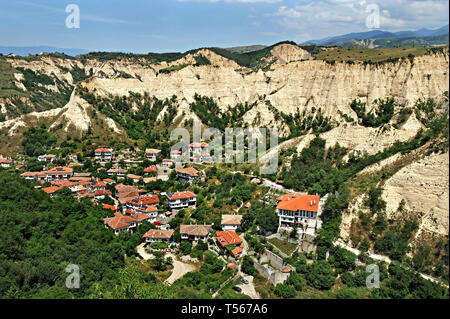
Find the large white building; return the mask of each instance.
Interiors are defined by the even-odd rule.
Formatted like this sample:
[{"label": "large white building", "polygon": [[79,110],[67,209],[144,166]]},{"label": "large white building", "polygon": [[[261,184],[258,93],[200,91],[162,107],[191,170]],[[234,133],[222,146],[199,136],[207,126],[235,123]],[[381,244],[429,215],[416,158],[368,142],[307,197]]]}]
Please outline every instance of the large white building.
[{"label": "large white building", "polygon": [[278,211],[279,221],[280,227],[293,227],[295,224],[296,226],[308,224],[307,223],[312,220],[316,220],[319,210],[320,201],[320,197],[316,195],[308,195],[289,194],[278,197],[277,213]]}]

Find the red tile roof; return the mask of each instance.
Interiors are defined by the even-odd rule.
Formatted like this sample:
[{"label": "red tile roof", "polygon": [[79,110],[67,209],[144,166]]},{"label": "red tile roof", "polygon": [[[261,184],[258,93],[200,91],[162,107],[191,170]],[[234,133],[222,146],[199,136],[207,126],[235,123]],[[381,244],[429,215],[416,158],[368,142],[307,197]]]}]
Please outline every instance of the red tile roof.
[{"label": "red tile roof", "polygon": [[175,170],[177,171],[177,173],[188,175],[195,177],[198,177],[198,170],[197,170],[193,167],[186,167],[188,168],[179,169]]},{"label": "red tile roof", "polygon": [[232,253],[236,259],[239,258],[240,254],[243,252],[243,248],[241,247],[236,247],[236,248],[232,250]]},{"label": "red tile roof", "polygon": [[140,196],[127,201],[127,204],[134,205],[142,206],[147,205],[152,205],[158,203],[159,203],[159,197],[156,195],[152,195],[148,196]]},{"label": "red tile roof", "polygon": [[152,165],[144,169],[144,173],[156,172],[157,170],[157,169],[156,165]]},{"label": "red tile roof", "polygon": [[117,211],[119,208],[115,206],[106,204],[105,205],[104,203],[103,208],[108,209],[113,211]]},{"label": "red tile roof", "polygon": [[202,143],[193,143],[189,144],[189,147],[198,148],[196,147],[201,147],[203,148],[208,146],[208,144],[204,142],[200,142]]},{"label": "red tile roof", "polygon": [[238,236],[236,232],[232,231],[217,231],[216,234],[216,238],[219,243],[224,247],[224,246],[233,244],[235,245],[239,245],[241,244],[243,240]]},{"label": "red tile roof", "polygon": [[94,151],[97,153],[102,152],[106,152],[108,153],[113,152],[109,149],[105,148],[99,148]]},{"label": "red tile roof", "polygon": [[157,154],[161,153],[161,150],[157,149],[153,149],[149,148],[150,149],[146,149],[145,153],[148,154]]},{"label": "red tile roof", "polygon": [[241,224],[242,216],[243,215],[222,215],[221,225],[239,225]]},{"label": "red tile roof", "polygon": [[163,239],[170,239],[172,236],[174,232],[174,230],[164,230],[154,229],[150,229],[149,231],[145,233],[142,237],[144,238]]},{"label": "red tile roof", "polygon": [[192,236],[201,236],[203,237],[208,235],[211,229],[212,225],[180,225],[180,234],[184,234]]},{"label": "red tile roof", "polygon": [[96,192],[95,190],[94,196],[107,196],[112,194],[111,191],[107,190],[97,190]]},{"label": "red tile roof", "polygon": [[48,194],[52,194],[61,189],[63,188],[61,187],[56,186],[52,186],[50,187],[42,188],[42,190]]},{"label": "red tile roof", "polygon": [[105,218],[103,222],[111,228],[115,230],[127,227],[136,220],[130,216],[126,216],[116,212],[114,217]]},{"label": "red tile roof", "polygon": [[68,167],[54,167],[49,170],[45,171],[46,174],[71,174],[73,173],[73,169]]},{"label": "red tile roof", "polygon": [[14,161],[8,159],[2,158],[0,158],[0,164],[4,164],[2,163],[6,164],[10,164]]},{"label": "red tile roof", "polygon": [[196,197],[196,194],[190,191],[184,191],[184,192],[166,193],[166,195],[167,199],[172,200],[181,199],[185,199],[189,198]]},{"label": "red tile roof", "polygon": [[297,195],[293,197],[286,196],[277,206],[277,209],[292,211],[305,211],[316,212],[318,211],[319,201],[320,197],[316,195]]}]

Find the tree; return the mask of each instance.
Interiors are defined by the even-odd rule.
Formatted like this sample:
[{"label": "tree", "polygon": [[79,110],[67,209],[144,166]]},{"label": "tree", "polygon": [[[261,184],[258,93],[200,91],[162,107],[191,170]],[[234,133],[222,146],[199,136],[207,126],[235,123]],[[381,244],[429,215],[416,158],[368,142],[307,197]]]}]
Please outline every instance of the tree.
[{"label": "tree", "polygon": [[297,291],[301,291],[303,288],[305,284],[303,279],[301,275],[295,272],[291,272],[290,276],[289,277],[285,283],[289,285],[292,285]]},{"label": "tree", "polygon": [[184,240],[180,243],[180,250],[182,251],[183,255],[189,255],[191,251],[192,247],[192,245],[190,241]]},{"label": "tree", "polygon": [[249,256],[245,255],[242,261],[241,271],[249,275],[255,275],[256,273],[256,268],[255,270],[253,259]]},{"label": "tree", "polygon": [[315,288],[323,290],[329,290],[335,283],[335,275],[330,264],[325,260],[319,260],[310,265],[308,270],[305,276],[309,284]]},{"label": "tree", "polygon": [[357,289],[357,288],[352,287],[342,286],[338,291],[336,294],[336,298],[339,299],[360,299],[360,295]]},{"label": "tree", "polygon": [[294,298],[297,294],[296,290],[292,285],[284,284],[279,284],[275,287],[274,292],[277,296],[287,299],[290,298]]}]

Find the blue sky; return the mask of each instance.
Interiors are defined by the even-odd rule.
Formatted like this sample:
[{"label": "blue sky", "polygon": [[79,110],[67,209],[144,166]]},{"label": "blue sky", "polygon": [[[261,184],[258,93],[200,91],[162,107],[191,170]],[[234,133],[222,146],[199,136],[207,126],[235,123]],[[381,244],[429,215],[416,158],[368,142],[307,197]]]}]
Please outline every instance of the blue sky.
[{"label": "blue sky", "polygon": [[[423,28],[438,28],[448,23],[448,1],[436,0],[380,0],[376,1],[356,0],[158,0],[88,0],[73,0],[69,1],[53,0],[0,0],[0,46],[33,46],[46,45],[65,48],[81,48],[96,51],[153,52],[185,51],[194,48],[212,46],[226,47],[256,44],[273,44],[280,41],[289,40],[299,42],[352,32],[369,31],[366,25],[367,7],[376,3],[380,13],[380,30],[395,31]],[[68,29],[65,25],[66,16],[65,7],[72,3],[79,6],[81,14],[80,29]]]}]

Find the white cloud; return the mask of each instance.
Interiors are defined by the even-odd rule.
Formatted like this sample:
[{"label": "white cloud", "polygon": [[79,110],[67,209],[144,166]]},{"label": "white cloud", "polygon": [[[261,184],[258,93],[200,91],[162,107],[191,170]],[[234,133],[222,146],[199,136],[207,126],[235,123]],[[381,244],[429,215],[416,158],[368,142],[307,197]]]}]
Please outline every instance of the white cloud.
[{"label": "white cloud", "polygon": [[290,6],[283,5],[270,15],[279,24],[299,36],[309,34],[315,38],[337,35],[351,32],[368,31],[366,24],[366,18],[371,12],[367,10],[368,6],[374,4],[378,6],[380,14],[380,29],[390,31],[410,30],[422,28],[436,28],[448,24],[448,13],[449,3],[445,0],[369,0],[301,0]]}]

